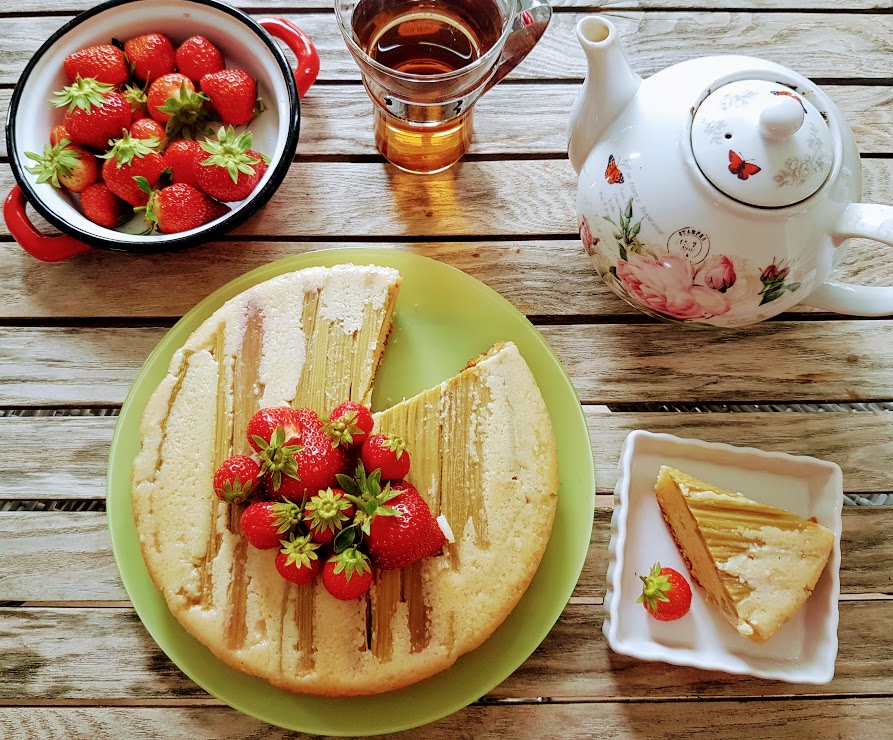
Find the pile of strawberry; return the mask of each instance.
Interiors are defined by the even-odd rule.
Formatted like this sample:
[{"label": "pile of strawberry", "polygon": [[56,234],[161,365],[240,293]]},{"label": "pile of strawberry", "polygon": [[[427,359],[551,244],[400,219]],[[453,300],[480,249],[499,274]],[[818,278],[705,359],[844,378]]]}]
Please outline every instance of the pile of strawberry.
[{"label": "pile of strawberry", "polygon": [[[148,232],[177,233],[204,225],[231,210],[224,203],[240,201],[249,196],[264,175],[270,160],[252,149],[251,132],[237,133],[233,127],[248,124],[262,109],[255,78],[243,70],[226,68],[222,52],[203,36],[192,36],[175,48],[168,36],[149,32],[123,42],[84,48],[67,56],[62,64],[70,83],[49,102],[66,110],[62,123],[54,126],[42,153],[25,152],[35,164],[26,168],[42,182],[80,194],[80,206],[87,219],[107,228],[115,228],[132,217],[134,210],[144,213]],[[212,137],[211,121],[223,123]]]},{"label": "pile of strawberry", "polygon": [[224,461],[215,474],[213,486],[218,497],[234,505],[254,499],[242,512],[239,526],[251,545],[260,549],[279,549],[274,565],[284,578],[300,585],[312,582],[320,572],[326,589],[338,600],[357,599],[371,587],[375,569],[400,569],[440,551],[445,543],[444,532],[416,488],[405,480],[410,468],[410,456],[401,437],[372,433],[373,421],[370,411],[357,402],[345,402],[334,409],[325,424],[314,411],[304,408],[272,407],[259,410],[248,423],[247,435],[254,454],[233,456]]}]

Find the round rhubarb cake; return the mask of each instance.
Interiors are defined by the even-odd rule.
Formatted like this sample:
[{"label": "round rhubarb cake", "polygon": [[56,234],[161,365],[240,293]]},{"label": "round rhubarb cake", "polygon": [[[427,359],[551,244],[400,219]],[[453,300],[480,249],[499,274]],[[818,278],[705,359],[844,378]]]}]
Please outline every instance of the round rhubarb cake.
[{"label": "round rhubarb cake", "polygon": [[322,417],[346,399],[370,406],[374,375],[385,347],[401,278],[395,269],[372,266],[342,265],[291,272],[260,284],[228,301],[198,328],[172,358],[168,373],[148,402],[141,425],[142,445],[132,471],[132,504],[143,555],[150,574],[180,623],[225,663],[294,692],[335,696],[373,694],[402,687],[437,673],[486,640],[514,608],[535,573],[548,542],[557,505],[558,469],[556,442],[543,397],[528,366],[513,342],[499,343],[439,385],[374,415],[376,431],[402,436],[413,461],[407,480],[417,488],[435,517],[442,516],[452,536],[441,552],[401,569],[377,569],[371,589],[359,598],[345,601],[332,597],[318,581],[299,586],[282,578],[273,564],[276,551],[254,549],[239,530],[242,505],[229,504],[215,496],[212,480],[221,461],[234,454],[252,454],[246,436],[247,423],[259,408],[285,405],[310,408]]}]

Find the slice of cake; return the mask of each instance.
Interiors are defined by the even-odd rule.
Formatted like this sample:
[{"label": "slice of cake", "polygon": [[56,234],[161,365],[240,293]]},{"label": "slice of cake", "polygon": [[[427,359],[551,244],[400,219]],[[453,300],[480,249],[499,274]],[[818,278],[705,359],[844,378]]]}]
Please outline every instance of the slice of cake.
[{"label": "slice of cake", "polygon": [[654,488],[660,508],[692,576],[706,592],[707,598],[740,633],[758,644],[770,639],[809,597],[825,566],[834,545],[834,534],[827,528],[778,508],[757,502],[739,493],[728,491],[696,479],[676,469],[662,465]]},{"label": "slice of cake", "polygon": [[390,326],[400,277],[394,269],[342,266],[305,270],[268,281],[232,299],[206,321],[174,356],[168,373],[146,407],[141,429],[143,445],[133,467],[132,507],[149,573],[180,623],[225,663],[291,691],[327,695],[371,694],[402,687],[443,670],[491,635],[517,603],[537,568],[549,538],[557,502],[557,450],[544,400],[526,363],[513,343],[501,344],[440,385],[375,416],[378,429],[403,435],[413,459],[409,479],[426,499],[434,516],[445,514],[456,539],[442,553],[401,570],[377,571],[372,589],[360,599],[339,602],[319,582],[301,586],[283,580],[272,563],[276,552],[251,548],[238,527],[242,507],[221,502],[212,491],[213,471],[231,454],[248,452],[245,425],[258,408],[277,405],[308,406],[324,416],[347,398],[370,404],[373,379]]}]

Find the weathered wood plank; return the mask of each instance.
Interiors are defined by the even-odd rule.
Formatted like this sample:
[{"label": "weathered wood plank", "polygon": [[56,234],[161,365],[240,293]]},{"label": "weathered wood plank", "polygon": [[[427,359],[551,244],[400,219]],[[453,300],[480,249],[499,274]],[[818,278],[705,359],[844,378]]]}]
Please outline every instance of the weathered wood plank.
[{"label": "weathered wood plank", "polygon": [[[854,321],[768,322],[733,332],[668,331],[663,324],[596,324],[541,327],[541,331],[562,360],[582,401],[587,404],[651,402],[726,402],[865,401],[893,397],[893,380],[887,371],[893,362],[893,320]],[[0,406],[66,405],[120,405],[145,358],[165,333],[165,328],[0,327]]]},{"label": "weathered wood plank", "polygon": [[[120,582],[109,544],[106,514],[99,512],[0,512],[0,538],[4,545],[0,554],[0,598],[11,601],[61,602],[66,601],[120,601],[128,598]],[[889,536],[893,523],[893,507],[845,507],[843,515],[841,591],[848,594],[893,592],[893,548]],[[607,546],[610,536],[611,509],[599,508],[596,512],[587,561],[574,593],[575,597],[600,598],[604,595],[607,564]]]},{"label": "weathered wood plank", "polygon": [[[707,705],[683,702],[669,706],[664,703],[605,703],[472,705],[449,717],[411,731],[378,736],[384,740],[464,740],[472,738],[507,738],[534,737],[543,739],[588,740],[594,736],[633,740],[644,737],[654,740],[673,740],[681,736],[702,736],[717,740],[738,740],[742,737],[758,737],[769,740],[805,737],[821,740],[866,736],[881,737],[889,730],[890,698],[769,701],[715,701]],[[265,724],[227,707],[65,707],[0,707],[0,733],[7,737],[87,737],[103,740],[125,737],[179,740],[262,738],[269,740],[310,740],[308,735],[298,735]]]},{"label": "weathered wood plank", "polygon": [[[494,238],[573,236],[576,232],[576,175],[566,160],[506,160],[500,161],[466,161],[438,175],[424,179],[378,162],[294,162],[281,186],[266,206],[233,233],[242,236],[292,236],[316,239],[427,237],[431,241],[448,235],[479,239]],[[865,201],[893,202],[893,159],[868,159],[863,164]],[[877,245],[852,256],[860,274],[872,275],[876,269],[889,270],[889,260],[877,259]],[[14,183],[8,163],[0,166],[0,193],[7,193]],[[5,222],[0,222],[0,235],[9,235]],[[168,256],[175,263],[178,255]]]},{"label": "weathered wood plank", "polygon": [[[585,409],[596,468],[597,494],[612,493],[616,478],[616,463],[623,440],[631,430],[640,429],[797,454],[805,454],[838,462],[843,471],[845,491],[849,493],[890,492],[893,488],[893,472],[886,463],[890,456],[889,445],[893,435],[893,413],[743,413],[733,414],[673,413],[602,413],[587,405]],[[0,500],[43,500],[102,499],[105,495],[105,476],[110,442],[116,417],[60,417],[0,417],[0,449],[44,449],[50,440],[64,440],[66,444],[54,446],[52,470],[42,468],[23,456],[9,454],[0,473]]]},{"label": "weathered wood plank", "polygon": [[[646,77],[671,64],[707,54],[741,53],[743,38],[750,54],[761,56],[797,69],[808,77],[887,79],[884,62],[889,50],[889,39],[893,34],[893,18],[885,14],[865,14],[725,12],[673,12],[612,11],[604,14],[616,24],[635,70]],[[585,13],[556,13],[541,42],[512,74],[515,79],[581,79],[585,72],[584,56],[574,37],[574,25]],[[28,60],[47,37],[67,21],[69,16],[8,18],[4,22],[4,33],[0,41],[0,84],[14,84]],[[313,40],[321,59],[320,80],[360,79],[358,69],[347,51],[331,12],[299,14],[277,13],[297,22]],[[828,28],[834,28],[834,43],[829,43]],[[519,91],[519,104],[523,105],[523,93]]]},{"label": "weathered wood plank", "polygon": [[[580,84],[530,84],[522,91],[511,85],[498,85],[475,106],[475,136],[469,155],[495,155],[565,154],[566,150],[566,128],[571,105],[580,88]],[[302,108],[301,130],[298,157],[329,155],[352,156],[377,154],[372,134],[371,102],[361,85],[319,87]],[[893,152],[893,88],[885,86],[831,86],[825,90],[841,109],[853,129],[860,150],[864,155]],[[0,120],[5,120],[12,90],[0,90]],[[6,156],[5,129],[0,134],[0,156]],[[524,96],[525,115],[520,116],[517,109],[519,93]]]},{"label": "weathered wood plank", "polygon": [[[536,697],[647,700],[711,697],[747,697],[801,695],[873,695],[893,693],[893,649],[889,641],[889,624],[893,614],[893,601],[842,601],[840,605],[840,648],[833,682],[825,686],[796,685],[686,668],[653,665],[611,653],[601,632],[603,608],[596,605],[569,605],[547,638],[530,659],[489,696],[504,698],[532,698]],[[170,662],[147,633],[131,608],[19,608],[0,608],[0,701],[84,699],[94,701],[129,699],[196,698],[206,695]]]}]

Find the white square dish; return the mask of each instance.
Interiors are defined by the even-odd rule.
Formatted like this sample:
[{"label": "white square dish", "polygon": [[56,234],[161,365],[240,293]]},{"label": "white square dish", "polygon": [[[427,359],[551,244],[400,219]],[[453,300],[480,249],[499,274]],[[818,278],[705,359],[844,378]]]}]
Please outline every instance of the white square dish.
[{"label": "white square dish", "polygon": [[[628,434],[621,451],[612,522],[603,631],[613,651],[636,658],[799,683],[826,684],[833,678],[837,648],[841,515],[843,500],[842,472],[836,464],[814,458],[706,442],[638,430]],[[642,590],[638,575],[646,575],[655,561],[678,570],[691,582],[691,578],[659,509],[653,488],[661,464],[676,467],[700,479],[807,518],[812,517],[835,534],[835,545],[824,572],[803,607],[766,643],[759,645],[740,635],[705,598],[703,590],[694,583],[691,611],[677,622],[661,622],[650,617],[636,600]]]}]

